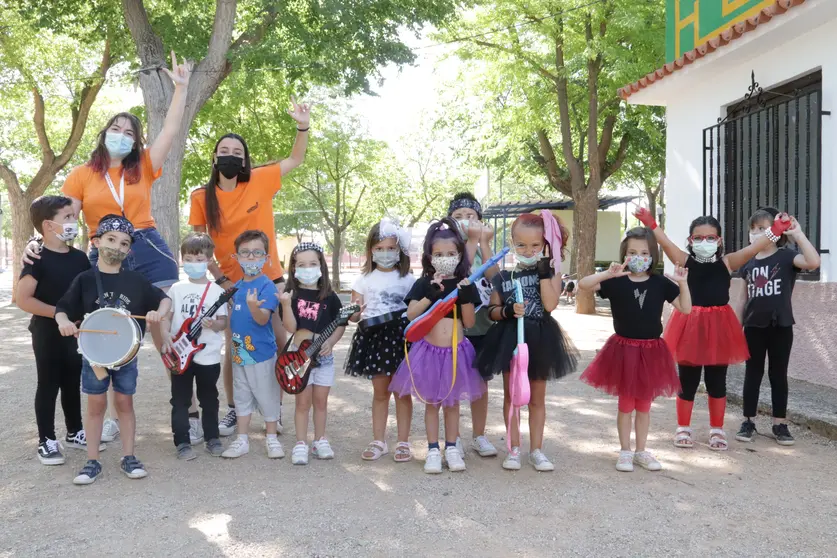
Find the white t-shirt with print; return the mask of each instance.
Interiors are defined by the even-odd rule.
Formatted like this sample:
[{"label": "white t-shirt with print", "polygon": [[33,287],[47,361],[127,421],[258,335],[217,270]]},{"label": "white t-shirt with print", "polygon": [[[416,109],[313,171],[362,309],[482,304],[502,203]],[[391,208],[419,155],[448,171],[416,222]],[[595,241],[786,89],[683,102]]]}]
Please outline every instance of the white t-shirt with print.
[{"label": "white t-shirt with print", "polygon": [[[197,284],[187,280],[174,283],[167,294],[172,301],[172,309],[173,313],[171,334],[176,334],[186,318],[195,316],[197,307],[206,288],[206,284]],[[208,328],[203,327],[198,343],[205,343],[206,345],[203,349],[195,354],[193,361],[201,365],[211,365],[220,363],[220,355],[224,340],[224,332],[215,332]],[[214,283],[211,283],[201,309],[202,314],[217,301],[224,291],[221,287]],[[223,304],[212,317],[228,316],[227,305]]]},{"label": "white t-shirt with print", "polygon": [[407,309],[404,299],[415,282],[415,277],[411,274],[401,277],[397,270],[386,272],[375,269],[371,273],[358,277],[351,289],[364,296],[363,300],[366,307],[362,313],[361,320]]}]

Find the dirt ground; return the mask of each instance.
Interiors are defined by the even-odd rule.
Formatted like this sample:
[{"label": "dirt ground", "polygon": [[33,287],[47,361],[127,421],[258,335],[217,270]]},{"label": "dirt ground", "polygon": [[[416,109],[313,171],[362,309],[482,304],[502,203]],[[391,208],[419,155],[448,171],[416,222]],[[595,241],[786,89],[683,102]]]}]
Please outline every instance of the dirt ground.
[{"label": "dirt ground", "polygon": [[[837,446],[793,427],[798,445],[785,449],[764,435],[748,446],[732,440],[729,453],[712,453],[705,444],[709,424],[704,397],[698,396],[694,420],[698,445],[694,450],[675,450],[670,441],[675,423],[674,400],[658,400],[653,407],[649,447],[664,465],[663,472],[618,473],[614,468],[618,449],[615,400],[584,386],[575,375],[549,387],[545,452],[557,465],[554,473],[537,473],[528,465],[513,473],[501,469],[502,456],[484,459],[468,451],[466,472],[428,476],[421,471],[426,448],[422,407],[416,406],[412,430],[416,461],[396,465],[389,456],[373,463],[362,462],[359,454],[371,437],[371,383],[339,374],[330,399],[328,435],[336,454],[335,461],[312,461],[308,467],[291,466],[290,459],[267,460],[261,420],[254,419],[250,454],[237,460],[214,459],[201,450],[197,461],[177,462],[171,440],[168,382],[156,357],[146,346],[140,354],[141,371],[137,396],[138,444],[136,452],[151,473],[145,480],[129,480],[118,471],[119,441],[103,452],[104,477],[89,487],[74,486],[71,481],[87,457],[79,450],[67,449],[67,465],[42,467],[36,457],[37,436],[33,408],[35,373],[26,316],[14,308],[0,309],[0,518],[0,556],[379,556],[414,555],[465,556],[834,556],[837,527]],[[610,332],[609,319],[602,317],[579,317],[563,306],[556,314],[584,354],[586,364]],[[490,384],[489,438],[504,449],[501,382]],[[729,408],[726,428],[731,440],[740,420],[740,409]],[[462,433],[470,440],[470,410],[463,408]],[[293,400],[287,399],[284,411],[286,426],[293,420]],[[292,429],[280,437],[289,455],[294,439]],[[336,352],[342,362],[351,331]],[[759,419],[759,430],[769,433],[769,419]],[[388,438],[394,444],[394,419],[391,415]],[[57,433],[64,435],[59,403]]]}]

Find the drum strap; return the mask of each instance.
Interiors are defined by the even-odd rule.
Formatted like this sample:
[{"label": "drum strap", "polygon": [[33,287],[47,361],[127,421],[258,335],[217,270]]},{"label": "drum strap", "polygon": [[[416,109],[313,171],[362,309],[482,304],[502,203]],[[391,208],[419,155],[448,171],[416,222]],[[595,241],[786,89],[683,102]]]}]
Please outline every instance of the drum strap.
[{"label": "drum strap", "polygon": [[107,306],[104,294],[100,272],[97,266],[93,266],[97,289],[98,294],[99,306],[101,308],[105,308]]}]

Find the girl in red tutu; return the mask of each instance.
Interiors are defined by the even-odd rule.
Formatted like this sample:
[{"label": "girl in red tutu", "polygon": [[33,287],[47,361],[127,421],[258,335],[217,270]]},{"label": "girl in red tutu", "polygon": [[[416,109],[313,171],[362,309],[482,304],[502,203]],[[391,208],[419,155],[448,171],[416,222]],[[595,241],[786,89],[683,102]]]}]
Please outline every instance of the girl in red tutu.
[{"label": "girl in red tutu", "polygon": [[[619,471],[631,472],[635,463],[648,470],[657,471],[661,469],[661,465],[646,448],[650,419],[650,406],[655,397],[672,395],[681,389],[671,353],[663,338],[661,320],[664,302],[669,302],[682,313],[687,314],[691,311],[691,300],[687,283],[688,271],[678,265],[670,281],[656,273],[658,251],[653,232],[650,228],[638,227],[628,231],[620,247],[620,258],[624,263],[613,263],[607,271],[586,277],[579,282],[579,289],[598,291],[601,297],[610,300],[615,333],[611,336],[581,377],[582,381],[619,398],[617,421],[621,450],[616,467]],[[630,442],[632,413],[635,409],[636,454],[631,449]]]},{"label": "girl in red tutu", "polygon": [[678,364],[681,387],[676,403],[678,425],[674,438],[674,446],[681,448],[693,448],[692,431],[690,425],[694,400],[701,378],[702,369],[707,392],[710,421],[709,449],[722,452],[729,448],[723,427],[726,404],[726,378],[728,365],[745,362],[750,356],[741,324],[729,303],[730,276],[761,251],[772,245],[791,224],[786,215],[778,216],[773,224],[771,239],[765,236],[738,252],[725,254],[720,224],[713,216],[699,216],[690,225],[687,251],[680,249],[658,226],[650,212],[643,208],[636,213],[637,218],[654,232],[655,238],[671,261],[689,270],[689,288],[693,303],[692,312],[688,315],[674,310],[665,330],[664,337]]}]

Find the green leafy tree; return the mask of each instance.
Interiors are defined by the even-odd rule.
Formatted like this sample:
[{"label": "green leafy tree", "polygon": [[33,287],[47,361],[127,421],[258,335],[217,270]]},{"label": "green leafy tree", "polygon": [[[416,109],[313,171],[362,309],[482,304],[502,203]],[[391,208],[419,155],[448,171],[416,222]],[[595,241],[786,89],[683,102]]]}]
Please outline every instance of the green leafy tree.
[{"label": "green leafy tree", "polygon": [[[599,193],[607,181],[625,162],[631,140],[630,134],[633,111],[621,103],[615,90],[656,66],[664,56],[664,6],[662,0],[610,0],[579,5],[568,0],[497,0],[484,2],[441,34],[441,38],[461,40],[463,45],[457,52],[462,59],[473,62],[474,71],[489,75],[495,102],[506,109],[500,116],[506,134],[524,145],[553,190],[574,200],[573,259],[581,276],[593,273],[594,266]],[[591,293],[579,293],[577,308],[578,313],[592,313],[596,309]],[[505,146],[515,153],[520,153],[520,146]]]}]

